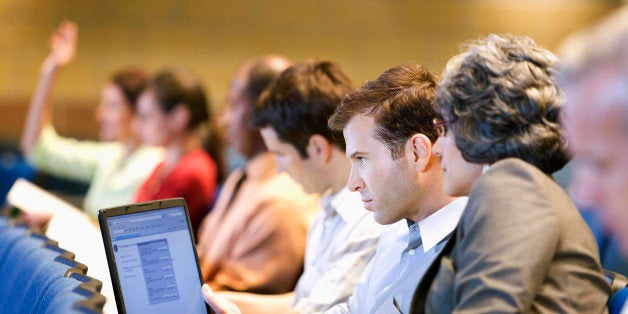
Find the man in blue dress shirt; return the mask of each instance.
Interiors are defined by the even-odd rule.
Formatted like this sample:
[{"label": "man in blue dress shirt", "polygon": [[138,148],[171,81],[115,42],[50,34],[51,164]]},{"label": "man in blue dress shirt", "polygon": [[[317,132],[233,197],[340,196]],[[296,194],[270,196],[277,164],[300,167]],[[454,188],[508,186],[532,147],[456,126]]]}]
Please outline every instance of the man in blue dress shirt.
[{"label": "man in blue dress shirt", "polygon": [[438,81],[435,75],[417,63],[390,68],[374,80],[366,83],[346,96],[341,105],[330,119],[330,127],[334,130],[343,132],[347,146],[346,153],[352,165],[352,171],[347,185],[349,189],[360,193],[366,209],[373,211],[376,222],[389,225],[380,237],[375,257],[361,277],[352,296],[347,303],[336,305],[329,313],[408,313],[414,292],[419,282],[429,267],[437,258],[458,222],[466,203],[466,198],[456,199],[445,194],[440,161],[432,152],[432,146],[438,135],[432,122],[438,116],[431,104]]}]

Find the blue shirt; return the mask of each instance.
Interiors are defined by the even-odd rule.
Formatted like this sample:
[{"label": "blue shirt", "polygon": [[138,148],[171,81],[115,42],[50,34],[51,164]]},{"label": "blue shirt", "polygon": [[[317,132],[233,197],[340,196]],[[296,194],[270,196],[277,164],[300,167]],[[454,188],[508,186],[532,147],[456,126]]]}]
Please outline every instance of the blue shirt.
[{"label": "blue shirt", "polygon": [[449,236],[456,226],[466,205],[467,198],[463,197],[456,200],[424,219],[418,222],[407,220],[402,220],[392,225],[386,226],[380,237],[377,250],[375,256],[360,278],[348,303],[341,304],[331,309],[328,313],[390,313],[409,312],[414,292],[420,280],[446,243]]}]

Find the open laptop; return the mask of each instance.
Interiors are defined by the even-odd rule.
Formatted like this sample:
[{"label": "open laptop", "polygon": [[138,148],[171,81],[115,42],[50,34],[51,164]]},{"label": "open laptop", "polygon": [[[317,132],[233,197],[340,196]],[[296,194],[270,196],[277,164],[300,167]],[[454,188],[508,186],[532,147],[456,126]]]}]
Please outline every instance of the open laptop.
[{"label": "open laptop", "polygon": [[99,221],[113,285],[117,308],[120,313],[211,313],[204,301],[201,292],[202,279],[186,204],[182,197],[128,205],[99,210]]}]

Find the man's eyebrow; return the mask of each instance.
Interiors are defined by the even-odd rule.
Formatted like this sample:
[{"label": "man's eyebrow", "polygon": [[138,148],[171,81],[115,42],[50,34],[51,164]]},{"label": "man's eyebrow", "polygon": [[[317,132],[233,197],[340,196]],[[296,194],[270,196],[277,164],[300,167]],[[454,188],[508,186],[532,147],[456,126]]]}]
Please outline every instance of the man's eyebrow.
[{"label": "man's eyebrow", "polygon": [[347,158],[352,159],[353,159],[360,155],[365,155],[366,153],[358,151],[357,151],[355,152],[354,152]]}]

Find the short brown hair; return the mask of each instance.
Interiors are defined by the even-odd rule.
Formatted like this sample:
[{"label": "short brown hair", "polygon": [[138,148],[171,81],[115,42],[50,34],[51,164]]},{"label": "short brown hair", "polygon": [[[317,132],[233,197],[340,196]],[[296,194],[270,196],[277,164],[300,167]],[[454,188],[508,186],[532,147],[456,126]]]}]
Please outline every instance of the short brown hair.
[{"label": "short brown hair", "polygon": [[261,95],[254,112],[253,119],[255,125],[260,128],[269,126],[273,128],[281,141],[288,143],[294,146],[302,158],[308,158],[306,148],[311,136],[315,134],[322,135],[331,143],[344,151],[345,147],[344,137],[335,135],[327,126],[327,120],[339,105],[345,94],[349,92],[352,88],[351,80],[346,76],[337,63],[330,61],[310,61],[305,63],[293,65],[283,72]]},{"label": "short brown hair", "polygon": [[375,123],[375,138],[388,146],[394,160],[400,156],[408,139],[414,134],[421,133],[428,137],[432,142],[436,141],[437,135],[433,126],[433,119],[439,116],[432,106],[433,96],[438,83],[438,77],[424,67],[418,64],[408,64],[394,67],[386,71],[374,80],[368,81],[344,98],[341,105],[329,120],[329,127],[336,131],[342,131],[353,117],[357,115],[373,116]]}]

